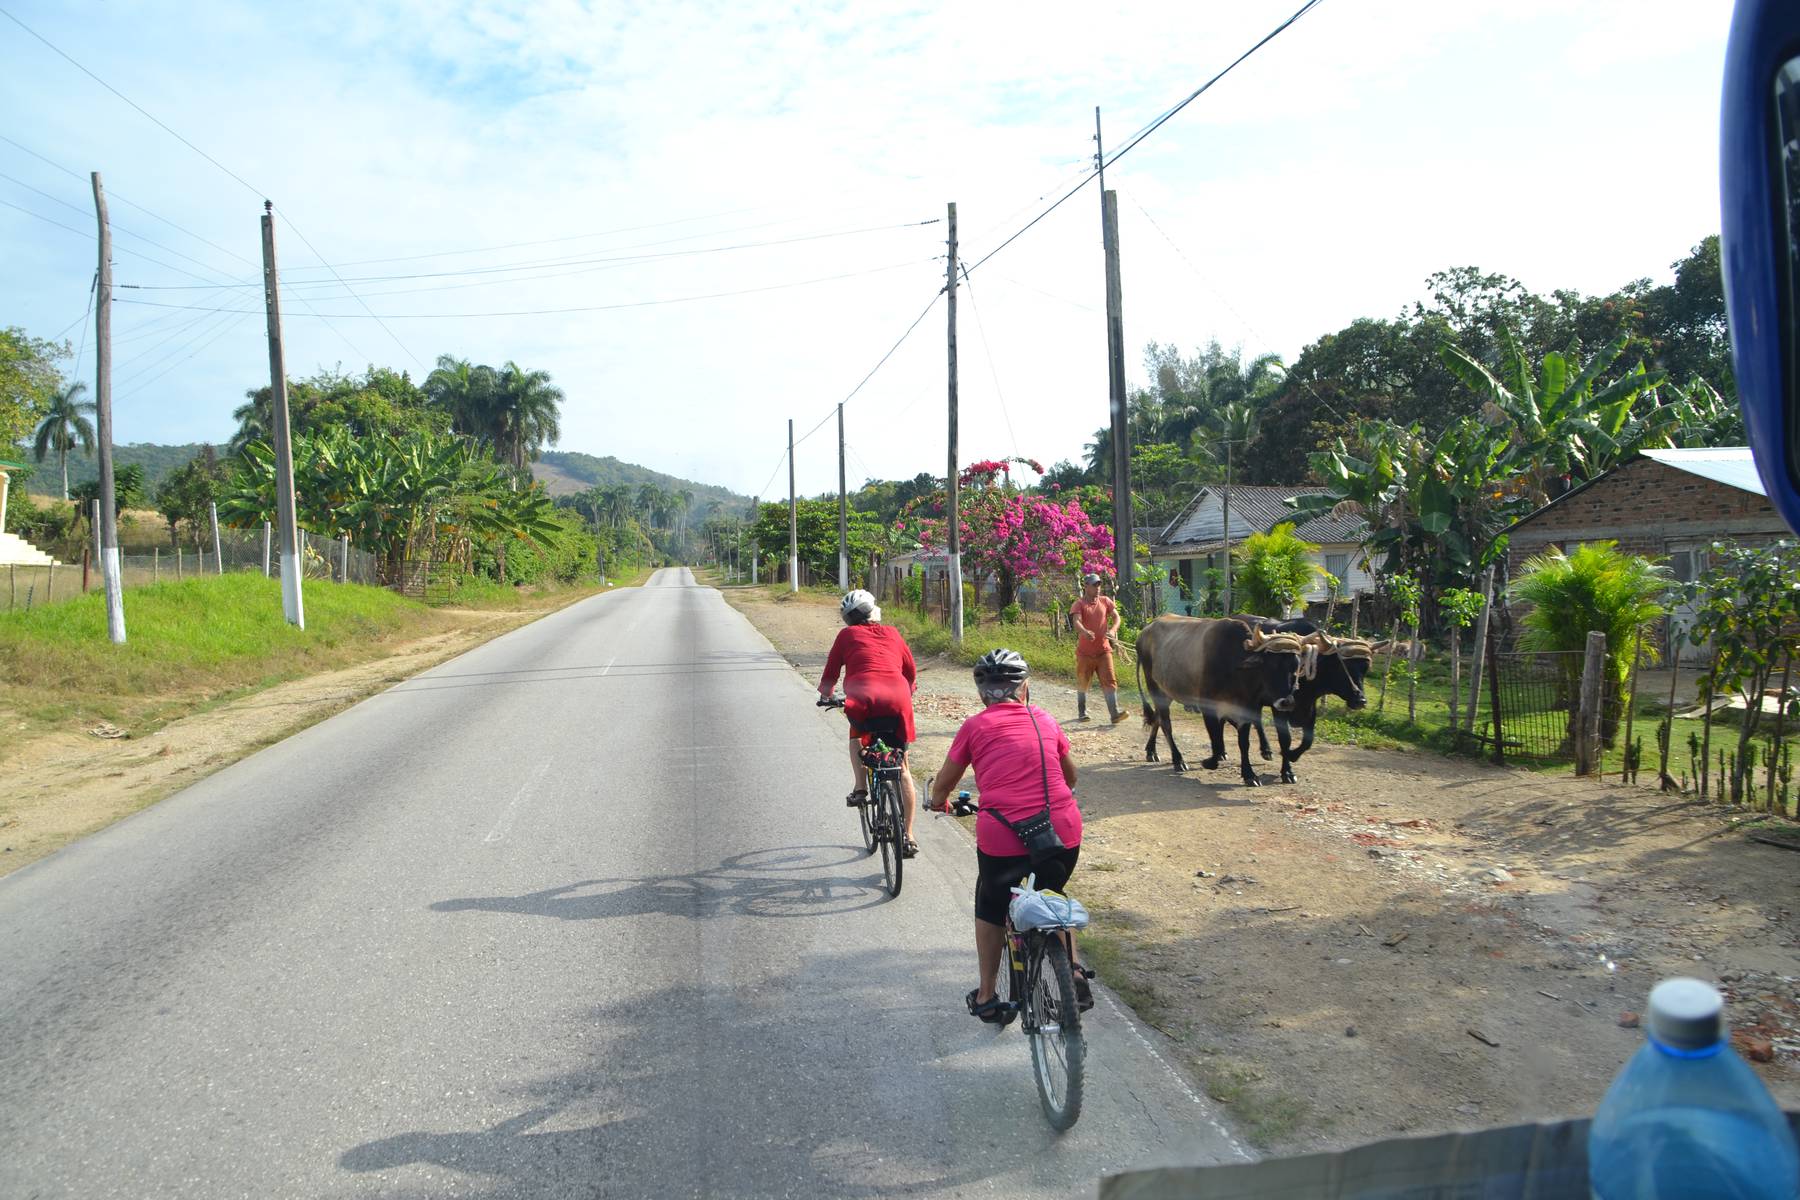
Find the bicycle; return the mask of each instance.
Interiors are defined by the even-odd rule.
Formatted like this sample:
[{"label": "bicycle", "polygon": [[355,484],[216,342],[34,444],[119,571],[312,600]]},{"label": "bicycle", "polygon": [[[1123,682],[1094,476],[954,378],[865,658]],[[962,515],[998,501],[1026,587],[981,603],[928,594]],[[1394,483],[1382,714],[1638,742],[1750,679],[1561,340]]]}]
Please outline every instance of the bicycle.
[{"label": "bicycle", "polygon": [[[1044,924],[1022,930],[1015,928],[1010,907],[1004,933],[1005,956],[1002,965],[1008,978],[1009,996],[1002,1028],[1016,1016],[1029,1042],[1040,1105],[1049,1123],[1058,1133],[1070,1129],[1079,1118],[1083,1096],[1085,1045],[1080,1018],[1081,1010],[1069,954],[1069,941],[1074,925]],[[1029,890],[1036,880],[1033,874],[1022,885]]]},{"label": "bicycle", "polygon": [[[873,854],[878,848],[882,856],[885,887],[891,897],[899,896],[903,883],[905,826],[900,787],[900,775],[905,768],[903,759],[904,751],[890,747],[878,736],[862,749],[862,760],[868,771],[868,788],[865,797],[856,804],[865,853]],[[840,696],[817,700],[817,707],[842,709],[845,703]]]}]

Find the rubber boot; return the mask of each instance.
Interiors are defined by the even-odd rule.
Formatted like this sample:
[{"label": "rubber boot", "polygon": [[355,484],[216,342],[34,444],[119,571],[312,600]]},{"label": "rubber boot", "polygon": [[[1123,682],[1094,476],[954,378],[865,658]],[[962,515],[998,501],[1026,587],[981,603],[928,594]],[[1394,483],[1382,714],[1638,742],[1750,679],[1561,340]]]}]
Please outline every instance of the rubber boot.
[{"label": "rubber boot", "polygon": [[1087,695],[1085,691],[1080,691],[1077,695],[1078,708],[1077,721],[1084,721],[1088,719],[1087,710]]},{"label": "rubber boot", "polygon": [[1111,720],[1115,725],[1125,720],[1128,715],[1119,709],[1117,699],[1117,692],[1113,690],[1106,690],[1105,697]]}]

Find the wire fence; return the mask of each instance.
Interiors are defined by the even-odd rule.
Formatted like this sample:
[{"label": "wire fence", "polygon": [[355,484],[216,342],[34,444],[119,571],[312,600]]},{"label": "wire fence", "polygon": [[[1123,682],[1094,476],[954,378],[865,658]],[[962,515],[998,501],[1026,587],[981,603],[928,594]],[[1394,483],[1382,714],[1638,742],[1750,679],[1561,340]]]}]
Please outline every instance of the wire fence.
[{"label": "wire fence", "polygon": [[[180,544],[121,555],[121,583],[127,589],[229,572],[255,571],[272,576],[279,573],[279,556],[270,529],[258,530],[220,529],[217,552],[210,543],[198,547]],[[79,563],[0,564],[0,611],[22,611],[48,604],[64,602],[105,586],[90,549]],[[345,539],[332,540],[301,529],[299,547],[306,580],[380,585],[379,562],[374,554],[356,548]]]},{"label": "wire fence", "polygon": [[[1536,652],[1496,652],[1490,657],[1491,677],[1483,700],[1487,705],[1478,737],[1483,747],[1492,750],[1497,739],[1502,756],[1553,762],[1576,763],[1578,751],[1577,727],[1580,714],[1584,651]],[[1602,672],[1600,683],[1600,728],[1603,742],[1611,743],[1624,716],[1624,698]]]}]

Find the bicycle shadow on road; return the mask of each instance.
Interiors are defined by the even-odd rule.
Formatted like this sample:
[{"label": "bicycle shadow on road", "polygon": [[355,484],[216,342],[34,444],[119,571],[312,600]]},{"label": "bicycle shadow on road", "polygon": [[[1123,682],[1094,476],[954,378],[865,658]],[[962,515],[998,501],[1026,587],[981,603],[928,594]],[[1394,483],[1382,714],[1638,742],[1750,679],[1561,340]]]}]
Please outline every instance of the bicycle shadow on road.
[{"label": "bicycle shadow on road", "polygon": [[[1107,1142],[1116,1121],[1055,1135],[1039,1114],[1022,1038],[994,1033],[950,1009],[970,965],[876,949],[825,949],[807,956],[806,966],[745,989],[724,973],[572,1012],[567,1062],[553,1071],[504,1083],[473,1081],[483,1110],[518,1114],[465,1127],[414,1129],[362,1141],[338,1155],[339,1169],[374,1178],[344,1183],[343,1194],[510,1196],[588,1195],[865,1197],[904,1194],[950,1195],[988,1179],[1022,1195],[1088,1195],[1106,1160],[1129,1164],[1132,1148]],[[383,1129],[381,1116],[371,1113],[364,1128]]]},{"label": "bicycle shadow on road", "polygon": [[[483,911],[513,913],[564,920],[595,920],[658,914],[703,919],[732,915],[768,918],[832,916],[857,911],[887,901],[877,860],[855,846],[805,846],[774,848],[735,855],[713,868],[691,873],[585,880],[515,896],[476,897],[441,900],[428,906],[436,912]],[[873,873],[859,878],[818,873],[839,870],[866,863]]]}]

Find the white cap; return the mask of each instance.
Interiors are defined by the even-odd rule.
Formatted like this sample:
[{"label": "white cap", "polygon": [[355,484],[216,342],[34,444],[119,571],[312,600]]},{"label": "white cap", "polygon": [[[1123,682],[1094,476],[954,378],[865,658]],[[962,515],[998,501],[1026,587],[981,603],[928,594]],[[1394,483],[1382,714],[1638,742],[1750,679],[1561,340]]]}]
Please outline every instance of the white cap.
[{"label": "white cap", "polygon": [[1652,989],[1649,998],[1649,1029],[1656,1040],[1675,1049],[1696,1050],[1711,1046],[1721,1039],[1723,998],[1714,987],[1700,980],[1691,978],[1676,978],[1664,981]]}]

